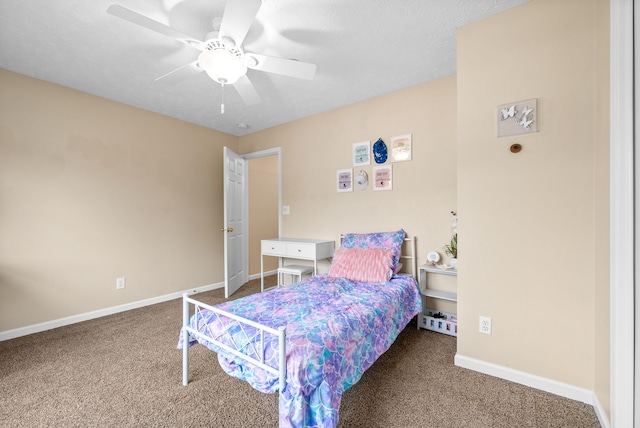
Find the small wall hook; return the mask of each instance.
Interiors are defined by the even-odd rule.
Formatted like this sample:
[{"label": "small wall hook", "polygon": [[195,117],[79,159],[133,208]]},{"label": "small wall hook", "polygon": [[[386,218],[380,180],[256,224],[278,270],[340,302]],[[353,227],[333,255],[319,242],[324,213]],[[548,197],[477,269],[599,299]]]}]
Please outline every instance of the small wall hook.
[{"label": "small wall hook", "polygon": [[520,144],[512,144],[510,147],[510,151],[513,153],[517,153],[521,151],[522,147]]}]

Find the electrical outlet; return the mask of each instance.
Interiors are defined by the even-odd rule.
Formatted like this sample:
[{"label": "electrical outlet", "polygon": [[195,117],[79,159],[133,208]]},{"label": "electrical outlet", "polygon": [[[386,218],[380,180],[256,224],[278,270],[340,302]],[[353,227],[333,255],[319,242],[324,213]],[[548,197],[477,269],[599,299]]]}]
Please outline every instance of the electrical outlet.
[{"label": "electrical outlet", "polygon": [[479,321],[479,332],[482,333],[491,335],[491,319],[490,317],[480,316]]},{"label": "electrical outlet", "polygon": [[285,215],[289,215],[290,213],[290,206],[286,205],[282,207],[282,214]]},{"label": "electrical outlet", "polygon": [[125,281],[126,283],[125,277],[121,277],[116,279],[116,289],[124,289],[125,287]]}]

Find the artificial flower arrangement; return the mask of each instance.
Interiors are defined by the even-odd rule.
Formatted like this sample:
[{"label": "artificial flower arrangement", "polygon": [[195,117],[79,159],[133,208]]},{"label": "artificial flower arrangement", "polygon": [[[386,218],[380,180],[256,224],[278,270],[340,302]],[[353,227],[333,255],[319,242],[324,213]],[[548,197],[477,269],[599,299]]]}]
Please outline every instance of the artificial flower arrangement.
[{"label": "artificial flower arrangement", "polygon": [[[444,252],[452,258],[457,260],[457,248],[458,250],[457,241],[457,214],[455,211],[451,211],[452,217],[453,215],[452,222],[452,234],[451,239],[449,244],[443,246]],[[453,261],[452,265],[455,263]]]}]

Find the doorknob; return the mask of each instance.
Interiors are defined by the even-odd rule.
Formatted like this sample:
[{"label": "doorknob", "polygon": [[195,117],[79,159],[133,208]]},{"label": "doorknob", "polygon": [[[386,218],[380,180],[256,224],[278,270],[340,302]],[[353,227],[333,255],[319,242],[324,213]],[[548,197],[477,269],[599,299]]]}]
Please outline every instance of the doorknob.
[{"label": "doorknob", "polygon": [[228,227],[230,228],[224,229],[224,228],[220,230],[222,231],[233,232],[234,230],[234,228],[232,227]]}]

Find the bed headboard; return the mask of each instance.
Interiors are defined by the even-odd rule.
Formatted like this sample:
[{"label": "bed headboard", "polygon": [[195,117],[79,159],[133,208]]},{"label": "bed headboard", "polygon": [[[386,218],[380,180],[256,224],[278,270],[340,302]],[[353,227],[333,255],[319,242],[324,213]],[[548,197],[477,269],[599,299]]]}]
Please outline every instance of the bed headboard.
[{"label": "bed headboard", "polygon": [[[418,280],[417,260],[416,251],[416,237],[406,237],[404,240],[401,251],[400,260],[403,266],[400,273],[411,275],[414,279]],[[344,234],[339,234],[338,244],[341,245],[343,240]]]}]

